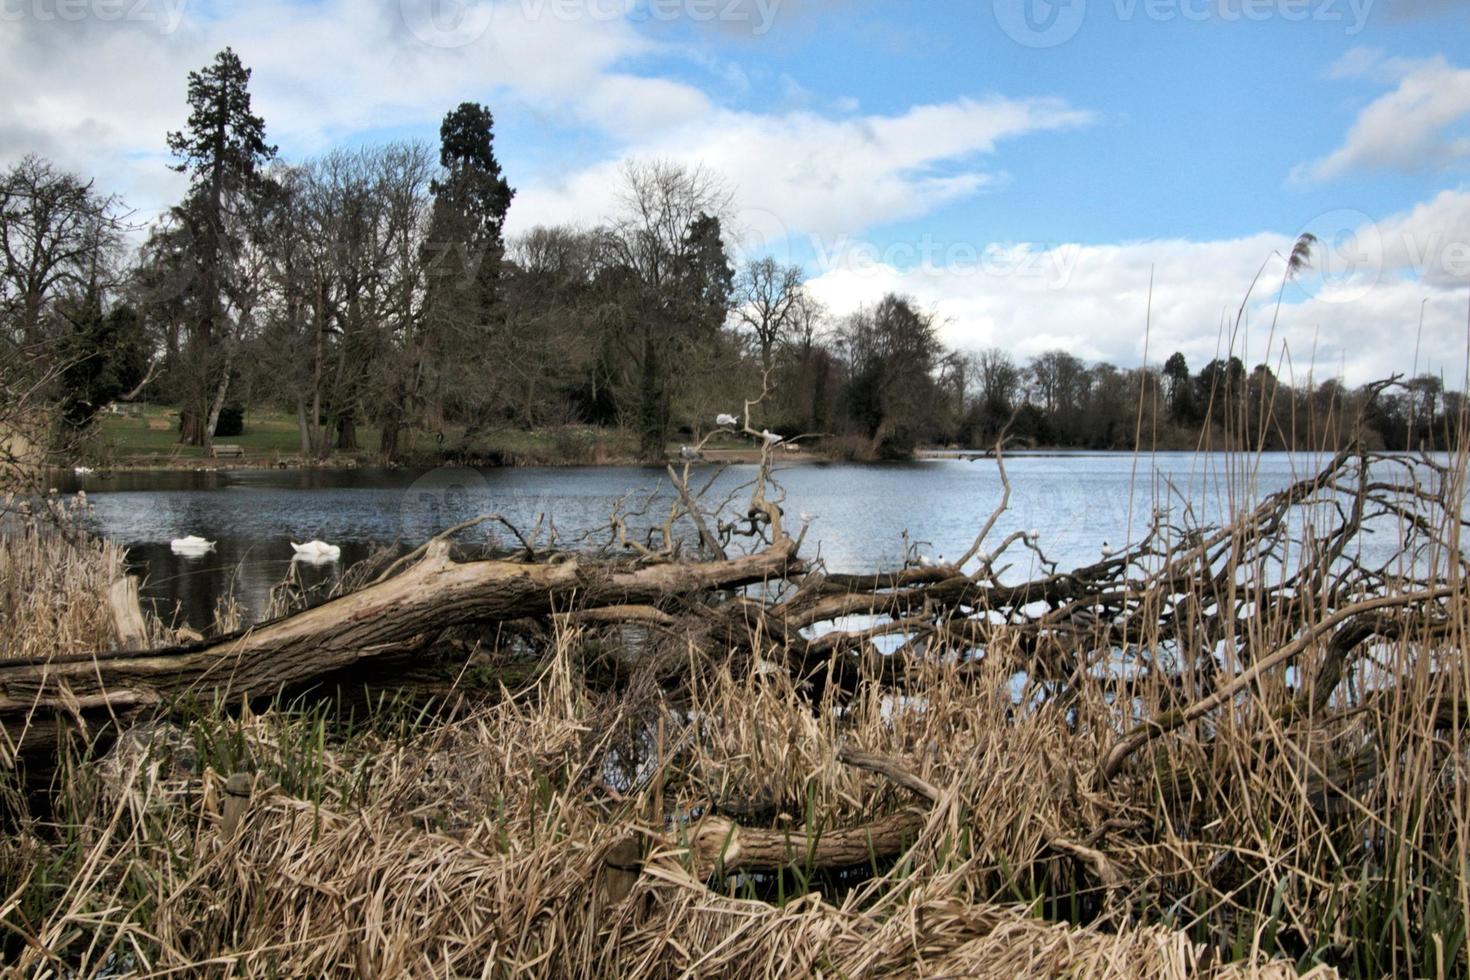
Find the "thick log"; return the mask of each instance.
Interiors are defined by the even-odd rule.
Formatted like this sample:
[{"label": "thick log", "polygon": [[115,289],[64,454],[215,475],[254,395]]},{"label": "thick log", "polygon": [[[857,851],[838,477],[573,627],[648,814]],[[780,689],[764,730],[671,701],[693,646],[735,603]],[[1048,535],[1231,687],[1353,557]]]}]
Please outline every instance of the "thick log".
[{"label": "thick log", "polygon": [[911,808],[856,827],[827,829],[811,836],[804,827],[788,831],[744,827],[722,817],[707,817],[699,823],[690,836],[688,847],[690,859],[696,874],[707,875],[719,868],[727,873],[746,872],[772,872],[791,867],[814,869],[838,869],[858,866],[898,856],[912,845],[924,826],[927,817],[921,812]]},{"label": "thick log", "polygon": [[17,732],[37,713],[123,712],[192,693],[230,700],[273,696],[283,687],[305,683],[346,667],[420,647],[426,637],[453,626],[503,621],[606,606],[656,604],[671,597],[754,584],[797,571],[794,543],[783,537],[765,551],[724,561],[621,567],[574,559],[548,564],[483,561],[456,563],[449,558],[447,542],[436,542],[421,562],[399,575],[298,614],[212,640],[144,653],[119,651],[87,655],[0,662],[0,721]]},{"label": "thick log", "polygon": [[114,582],[109,591],[109,601],[120,648],[130,650],[144,650],[148,644],[148,630],[140,605],[138,579],[126,575]]}]

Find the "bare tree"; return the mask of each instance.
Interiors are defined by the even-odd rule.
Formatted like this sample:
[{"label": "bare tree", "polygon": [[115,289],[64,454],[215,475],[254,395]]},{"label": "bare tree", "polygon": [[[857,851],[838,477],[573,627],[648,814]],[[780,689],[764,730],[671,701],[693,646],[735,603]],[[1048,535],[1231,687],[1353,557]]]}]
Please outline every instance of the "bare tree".
[{"label": "bare tree", "polygon": [[660,455],[670,424],[671,387],[680,383],[677,362],[701,336],[717,333],[728,312],[732,277],[720,238],[720,223],[730,207],[731,195],[721,181],[708,171],[664,161],[630,164],[624,169],[620,216],[603,236],[606,262],[613,281],[622,280],[623,346],[634,369],[631,385],[643,455]]},{"label": "bare tree", "polygon": [[980,394],[987,410],[1000,414],[1009,413],[1014,406],[1020,389],[1021,374],[1011,356],[1002,349],[991,347],[977,354],[977,369]]},{"label": "bare tree", "polygon": [[97,194],[91,182],[57,169],[50,161],[28,154],[0,178],[0,313],[7,338],[16,345],[31,346],[44,340],[43,321],[50,305],[68,288],[78,291],[101,285],[100,280],[112,268],[121,251],[124,217],[118,196]]},{"label": "bare tree", "polygon": [[775,350],[788,341],[801,313],[801,298],[804,292],[801,269],[796,265],[782,266],[769,256],[747,262],[735,279],[734,314],[739,323],[751,332],[760,356],[762,370],[768,375],[773,370]]}]

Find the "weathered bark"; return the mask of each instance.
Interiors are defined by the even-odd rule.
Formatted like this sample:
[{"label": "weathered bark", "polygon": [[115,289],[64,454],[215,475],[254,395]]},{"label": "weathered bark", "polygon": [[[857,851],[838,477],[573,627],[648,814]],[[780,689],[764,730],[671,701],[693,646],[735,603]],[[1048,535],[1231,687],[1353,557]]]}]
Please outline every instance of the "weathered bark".
[{"label": "weathered bark", "polygon": [[651,604],[676,596],[754,584],[796,571],[794,542],[781,538],[776,545],[758,554],[703,564],[663,564],[625,568],[574,560],[550,564],[524,564],[505,561],[453,562],[444,541],[435,541],[421,562],[399,575],[301,613],[217,639],[168,649],[0,662],[0,719],[18,740],[35,715],[90,713],[112,716],[188,694],[211,696],[227,701],[272,696],[285,686],[307,683],[342,668],[421,648],[425,640],[453,626],[503,621],[609,606]]},{"label": "weathered bark", "polygon": [[141,650],[148,645],[148,630],[140,606],[138,580],[130,576],[126,576],[113,583],[109,591],[109,600],[120,649]]},{"label": "weathered bark", "polygon": [[896,857],[912,845],[926,822],[923,811],[908,809],[857,827],[826,829],[813,838],[805,827],[787,831],[744,827],[722,817],[709,817],[700,822],[690,837],[688,845],[689,856],[696,874],[706,875],[722,868],[725,873],[746,872],[771,872],[795,866],[810,869],[837,869],[859,866]]},{"label": "weathered bark", "polygon": [[211,455],[214,437],[227,395],[233,366],[233,347],[227,347],[222,368],[221,376],[212,400],[202,434],[202,445],[205,456]]},{"label": "weathered bark", "polygon": [[303,459],[311,457],[311,437],[307,422],[305,403],[304,399],[298,395],[297,402],[297,416],[300,451]]}]

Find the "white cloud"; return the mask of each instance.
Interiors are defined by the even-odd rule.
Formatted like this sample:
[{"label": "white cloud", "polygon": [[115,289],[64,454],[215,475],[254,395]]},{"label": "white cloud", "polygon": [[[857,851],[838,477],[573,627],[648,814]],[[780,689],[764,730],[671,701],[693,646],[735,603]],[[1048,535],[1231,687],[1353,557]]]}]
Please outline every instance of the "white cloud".
[{"label": "white cloud", "polygon": [[1058,346],[1085,358],[1131,367],[1143,361],[1147,323],[1148,361],[1158,363],[1178,349],[1196,366],[1214,356],[1263,260],[1268,263],[1247,307],[1246,328],[1234,351],[1253,365],[1267,358],[1276,369],[1285,341],[1297,377],[1344,374],[1352,384],[1413,368],[1420,303],[1427,299],[1418,370],[1442,371],[1455,386],[1465,383],[1467,288],[1470,284],[1470,191],[1447,191],[1405,213],[1376,222],[1348,223],[1352,213],[1327,215],[1306,227],[1321,238],[1311,268],[1287,286],[1274,334],[1271,328],[1284,262],[1297,234],[1266,233],[1222,241],[1168,240],[1107,245],[970,245],[963,243],[900,243],[880,249],[851,242],[813,277],[812,290],[839,316],[893,291],[910,294],[941,318],[946,343],[964,349],[999,346],[1027,357]]},{"label": "white cloud", "polygon": [[[0,165],[37,151],[125,193],[144,209],[155,210],[174,200],[179,183],[166,181],[164,135],[185,122],[185,77],[229,43],[254,72],[251,86],[256,110],[267,120],[268,136],[302,153],[325,149],[339,139],[369,129],[434,123],[447,108],[465,99],[510,102],[610,132],[617,138],[639,138],[705,111],[708,99],[691,85],[619,72],[617,65],[655,49],[627,21],[603,16],[525,16],[525,0],[464,6],[471,15],[461,22],[435,17],[454,6],[430,0],[392,0],[387,2],[262,0],[248,5],[189,3],[176,30],[168,31],[163,19],[40,18],[27,13],[46,4],[7,5],[0,44]],[[145,0],[162,10],[165,0]]]},{"label": "white cloud", "polygon": [[1470,70],[1455,68],[1440,57],[1419,61],[1384,59],[1378,51],[1360,48],[1347,52],[1329,72],[1334,77],[1366,77],[1396,80],[1396,87],[1362,109],[1348,131],[1343,145],[1320,159],[1299,167],[1292,173],[1295,180],[1327,180],[1358,170],[1381,170],[1420,173],[1442,171],[1470,161],[1470,138],[1451,131],[1454,125],[1470,115]]},{"label": "white cloud", "polygon": [[[887,115],[829,115],[800,107],[765,114],[720,107],[699,87],[674,79],[634,74],[628,63],[654,52],[699,60],[692,52],[651,41],[658,25],[638,25],[620,14],[624,5],[602,0],[496,0],[495,4],[405,0],[367,4],[346,0],[263,0],[247,5],[189,2],[177,30],[164,30],[165,0],[145,0],[160,7],[152,21],[22,18],[4,23],[0,47],[0,165],[35,150],[122,192],[148,215],[176,200],[184,182],[167,171],[164,134],[184,124],[186,74],[204,65],[228,42],[251,68],[255,108],[267,121],[268,135],[298,158],[365,131],[417,125],[427,131],[448,107],[466,98],[516,106],[599,133],[616,147],[604,161],[579,172],[547,173],[538,181],[521,179],[511,229],[555,221],[591,222],[604,215],[619,164],[630,157],[659,157],[704,165],[728,179],[755,225],[835,235],[921,214],[993,184],[997,175],[975,164],[1004,138],[1088,122],[1089,115],[1057,100],[961,99]],[[793,18],[830,1],[793,2],[780,15]],[[748,4],[747,14],[771,8]],[[710,81],[729,76],[722,66]]]},{"label": "white cloud", "polygon": [[[833,118],[806,111],[764,115],[726,110],[707,111],[650,139],[628,144],[618,158],[651,157],[704,165],[730,182],[743,216],[770,240],[784,233],[835,238],[922,214],[993,184],[997,175],[977,165],[977,158],[994,152],[999,141],[1035,132],[1087,124],[1091,115],[1055,99],[1006,99],[997,97],[918,106],[898,115]],[[600,217],[607,206],[619,161],[606,161],[556,183],[533,184],[523,188],[511,217],[513,231],[538,223]]]}]

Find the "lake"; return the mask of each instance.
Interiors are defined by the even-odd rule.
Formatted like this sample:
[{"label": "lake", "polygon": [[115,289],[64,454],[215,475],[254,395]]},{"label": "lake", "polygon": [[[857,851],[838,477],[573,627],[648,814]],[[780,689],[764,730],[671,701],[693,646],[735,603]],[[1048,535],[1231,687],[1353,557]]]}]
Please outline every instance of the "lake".
[{"label": "lake", "polygon": [[[143,593],[166,618],[198,626],[210,623],[217,597],[233,592],[248,622],[262,618],[273,587],[291,567],[291,542],[317,538],[342,546],[341,562],[299,568],[307,583],[330,581],[349,565],[383,546],[413,547],[449,525],[486,513],[498,513],[527,531],[543,516],[555,525],[562,547],[574,547],[578,538],[605,527],[617,500],[633,495],[629,506],[668,486],[661,468],[593,467],[481,469],[135,471],[57,479],[61,491],[85,490],[95,509],[92,529],[126,545],[135,570],[144,577]],[[1013,530],[1038,530],[1045,554],[1065,568],[1098,559],[1105,543],[1114,548],[1143,531],[1156,504],[1167,504],[1176,515],[1192,506],[1195,521],[1218,521],[1242,503],[1311,473],[1322,458],[1299,454],[1266,454],[1251,458],[1193,454],[1068,453],[1008,455],[1007,469],[1013,490],[1010,510],[999,521],[994,540]],[[799,463],[777,468],[788,522],[794,534],[804,514],[811,519],[803,556],[823,559],[833,571],[869,571],[902,565],[905,533],[932,557],[962,555],[1002,496],[1002,483],[994,461],[945,458],[902,464]],[[193,533],[218,542],[214,551],[195,557],[173,554],[169,541]],[[731,466],[718,478],[711,500],[753,478],[755,466]],[[515,544],[503,530],[490,542],[484,525],[463,535],[465,544]],[[1039,571],[1023,549],[1008,579]],[[714,467],[698,467],[695,487],[716,474]],[[657,508],[643,524],[663,521]]]}]

